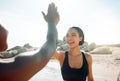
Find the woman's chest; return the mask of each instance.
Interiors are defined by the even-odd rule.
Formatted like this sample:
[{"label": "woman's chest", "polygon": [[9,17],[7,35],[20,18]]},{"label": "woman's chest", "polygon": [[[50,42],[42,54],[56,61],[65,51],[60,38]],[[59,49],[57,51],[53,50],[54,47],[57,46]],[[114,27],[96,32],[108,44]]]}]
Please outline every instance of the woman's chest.
[{"label": "woman's chest", "polygon": [[68,65],[72,68],[76,68],[77,69],[81,68],[83,64],[83,60],[81,56],[75,57],[68,56]]}]

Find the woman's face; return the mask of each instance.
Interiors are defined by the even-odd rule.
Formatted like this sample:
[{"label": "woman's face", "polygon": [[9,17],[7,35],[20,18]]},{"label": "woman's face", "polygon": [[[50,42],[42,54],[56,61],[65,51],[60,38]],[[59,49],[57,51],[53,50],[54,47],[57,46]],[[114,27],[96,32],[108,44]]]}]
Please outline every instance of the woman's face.
[{"label": "woman's face", "polygon": [[80,34],[76,31],[78,30],[75,30],[74,28],[69,30],[68,31],[66,35],[66,43],[68,44],[69,48],[74,48],[79,46],[79,43],[82,39],[82,37],[78,35]]}]

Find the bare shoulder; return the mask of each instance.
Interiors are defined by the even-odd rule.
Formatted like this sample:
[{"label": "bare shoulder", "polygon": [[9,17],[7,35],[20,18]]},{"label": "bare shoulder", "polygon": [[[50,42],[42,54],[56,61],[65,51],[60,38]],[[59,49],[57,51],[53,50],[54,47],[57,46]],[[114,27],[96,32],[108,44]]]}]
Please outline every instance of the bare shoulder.
[{"label": "bare shoulder", "polygon": [[86,58],[88,59],[92,59],[92,58],[91,54],[87,53],[85,53]]},{"label": "bare shoulder", "polygon": [[59,54],[64,55],[65,53],[65,51],[57,51]]},{"label": "bare shoulder", "polygon": [[58,59],[61,66],[62,66],[62,65],[64,61],[65,56],[65,52],[59,52],[59,59]]},{"label": "bare shoulder", "polygon": [[61,51],[56,51],[53,56],[55,58],[58,60],[60,60],[64,59],[65,55],[65,52]]},{"label": "bare shoulder", "polygon": [[64,56],[65,54],[65,52],[63,51],[56,51],[56,55],[57,54],[60,56]]},{"label": "bare shoulder", "polygon": [[91,54],[87,53],[85,53],[85,56],[87,60],[87,62],[91,64],[92,62],[92,58]]},{"label": "bare shoulder", "polygon": [[65,56],[65,52],[61,51],[60,53],[59,51],[59,54],[62,60]]}]

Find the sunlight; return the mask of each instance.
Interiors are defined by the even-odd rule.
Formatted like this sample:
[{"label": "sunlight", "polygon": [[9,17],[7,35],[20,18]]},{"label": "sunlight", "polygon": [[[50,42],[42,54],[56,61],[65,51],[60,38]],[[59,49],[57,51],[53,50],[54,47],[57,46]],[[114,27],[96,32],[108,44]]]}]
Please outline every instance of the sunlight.
[{"label": "sunlight", "polygon": [[55,3],[56,5],[60,10],[66,8],[68,6],[72,5],[73,0],[50,0],[50,1]]},{"label": "sunlight", "polygon": [[[45,11],[43,12],[47,13],[48,4],[52,3],[53,1],[56,5],[58,9],[58,11],[60,15],[60,21],[57,27],[58,31],[58,37],[61,41],[62,40],[70,26],[77,26],[83,29],[85,33],[85,40],[88,42],[94,42],[102,44],[103,43],[120,43],[120,39],[118,35],[120,34],[119,32],[120,28],[120,23],[119,17],[120,19],[119,10],[118,11],[114,11],[118,9],[118,7],[114,4],[112,2],[112,5],[108,5],[108,3],[104,4],[106,3],[103,4],[103,1],[97,1],[91,0],[93,1],[85,0],[86,1],[80,0],[36,0],[24,0],[20,1],[12,1],[11,3],[5,2],[4,3],[0,2],[1,6],[0,4],[0,23],[4,25],[9,31],[9,35],[8,40],[10,46],[12,46],[18,44],[22,45],[26,42],[27,43],[28,42],[33,45],[36,46],[42,45],[45,41],[46,40],[47,26],[46,22],[45,22],[41,13],[41,11]],[[25,41],[21,40],[21,38],[25,40],[27,41]],[[44,27],[45,28],[41,30],[42,27]],[[29,31],[26,32],[27,29],[29,29]],[[36,33],[32,33],[35,31],[36,31]],[[22,33],[19,32],[22,31]],[[29,5],[28,3],[29,1]]]}]

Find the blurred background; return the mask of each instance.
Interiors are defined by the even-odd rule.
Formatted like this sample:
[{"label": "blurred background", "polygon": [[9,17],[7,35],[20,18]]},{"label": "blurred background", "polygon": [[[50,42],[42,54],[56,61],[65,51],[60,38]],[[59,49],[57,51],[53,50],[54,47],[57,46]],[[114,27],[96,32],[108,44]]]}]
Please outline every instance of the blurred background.
[{"label": "blurred background", "polygon": [[85,41],[87,41],[89,43],[96,42],[94,43],[101,44],[116,44],[120,43],[120,36],[119,38],[120,32],[119,33],[120,29],[120,0],[0,0],[0,24],[2,24],[9,32],[8,38],[8,42],[9,48],[13,47],[16,45],[23,45],[26,43],[31,43],[29,44],[35,47],[39,47],[45,42],[46,38],[47,29],[47,25],[42,16],[41,11],[45,11],[46,14],[49,3],[53,2],[57,5],[59,13],[60,13],[60,21],[57,27],[58,31],[59,40],[63,40],[63,38],[66,34],[67,30],[72,26],[77,26],[83,29],[83,30],[85,34]]}]

